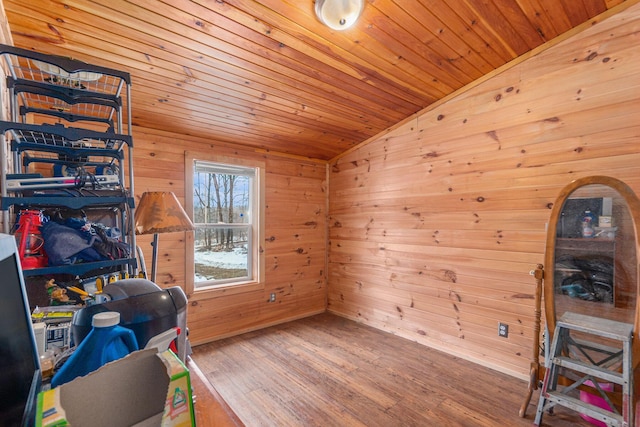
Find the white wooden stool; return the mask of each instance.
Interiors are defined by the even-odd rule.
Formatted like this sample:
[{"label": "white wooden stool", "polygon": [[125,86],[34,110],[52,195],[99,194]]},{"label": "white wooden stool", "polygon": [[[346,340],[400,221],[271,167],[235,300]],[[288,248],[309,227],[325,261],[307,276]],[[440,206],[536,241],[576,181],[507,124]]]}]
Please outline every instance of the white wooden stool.
[{"label": "white wooden stool", "polygon": [[[566,407],[603,422],[610,426],[633,427],[633,381],[631,343],[633,335],[633,325],[602,318],[567,312],[559,320],[556,325],[534,424],[540,425],[544,412],[558,405]],[[602,398],[613,408],[612,412],[574,397],[578,387],[589,380]],[[599,381],[622,385],[622,405],[621,412],[617,411],[607,395],[600,386]],[[558,384],[559,374],[575,382],[565,387]],[[596,341],[603,338],[607,341],[606,345]],[[610,342],[619,342],[619,345],[609,345]]]}]

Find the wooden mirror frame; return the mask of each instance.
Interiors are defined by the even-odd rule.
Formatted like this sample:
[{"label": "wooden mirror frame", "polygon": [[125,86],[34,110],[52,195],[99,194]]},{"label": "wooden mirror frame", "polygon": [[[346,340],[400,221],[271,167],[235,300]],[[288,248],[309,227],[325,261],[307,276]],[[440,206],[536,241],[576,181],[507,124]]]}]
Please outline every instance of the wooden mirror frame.
[{"label": "wooden mirror frame", "polygon": [[[564,208],[565,202],[578,188],[589,185],[600,185],[607,186],[616,191],[625,201],[630,213],[635,235],[636,269],[636,303],[634,319],[634,334],[636,338],[633,342],[633,369],[635,370],[640,360],[640,339],[637,338],[640,324],[640,244],[639,240],[640,226],[640,199],[627,184],[615,178],[604,176],[591,176],[574,180],[561,191],[553,205],[547,229],[547,235],[545,251],[545,267],[539,264],[533,273],[536,281],[535,296],[535,307],[534,336],[532,346],[532,355],[528,388],[524,401],[519,410],[519,416],[524,418],[534,390],[538,388],[538,384],[544,377],[545,369],[540,363],[540,348],[541,308],[543,296],[542,288],[544,288],[544,305],[546,324],[546,331],[548,335],[546,342],[550,343],[556,326],[555,299],[555,285],[554,281],[555,273],[557,229],[559,220]],[[636,387],[640,386],[640,381],[634,380]]]},{"label": "wooden mirror frame", "polygon": [[[578,188],[589,185],[600,185],[607,186],[617,191],[620,196],[625,200],[630,213],[634,229],[635,237],[636,264],[640,267],[638,260],[640,256],[639,234],[640,230],[640,199],[627,184],[615,178],[604,176],[590,176],[574,180],[562,190],[553,205],[547,231],[547,237],[545,251],[544,292],[544,302],[546,326],[549,337],[548,342],[552,339],[556,324],[555,301],[555,285],[554,281],[555,273],[557,226],[566,201]],[[639,317],[638,305],[640,294],[640,270],[637,270],[636,279],[636,304],[634,320],[634,335],[638,335]],[[634,368],[640,360],[637,360],[638,351],[634,349]],[[634,348],[639,346],[637,338],[634,342]]]}]

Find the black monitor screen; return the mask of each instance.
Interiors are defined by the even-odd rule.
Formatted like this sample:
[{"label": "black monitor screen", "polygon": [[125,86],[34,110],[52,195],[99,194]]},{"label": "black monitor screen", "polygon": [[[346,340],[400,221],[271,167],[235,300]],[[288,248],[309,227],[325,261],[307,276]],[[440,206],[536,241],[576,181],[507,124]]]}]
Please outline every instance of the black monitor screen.
[{"label": "black monitor screen", "polygon": [[0,399],[0,425],[5,426],[19,426],[30,423],[34,404],[34,400],[39,384],[39,364],[27,301],[16,255],[13,253],[0,260]]},{"label": "black monitor screen", "polygon": [[590,210],[596,217],[596,225],[597,219],[602,214],[603,198],[570,198],[565,201],[557,229],[557,237],[570,238],[577,238],[582,237],[582,221],[585,211]]}]

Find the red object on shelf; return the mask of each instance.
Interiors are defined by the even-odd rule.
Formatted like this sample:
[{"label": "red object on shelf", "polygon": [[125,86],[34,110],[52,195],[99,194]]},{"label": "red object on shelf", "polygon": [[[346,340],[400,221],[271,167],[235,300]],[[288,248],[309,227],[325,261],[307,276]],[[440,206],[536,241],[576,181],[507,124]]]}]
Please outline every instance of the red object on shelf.
[{"label": "red object on shelf", "polygon": [[18,251],[20,258],[22,269],[30,269],[46,267],[48,264],[48,259],[43,248],[44,240],[40,232],[40,227],[43,221],[42,212],[38,210],[22,210],[19,214],[18,227],[15,233],[15,237],[18,244]]}]

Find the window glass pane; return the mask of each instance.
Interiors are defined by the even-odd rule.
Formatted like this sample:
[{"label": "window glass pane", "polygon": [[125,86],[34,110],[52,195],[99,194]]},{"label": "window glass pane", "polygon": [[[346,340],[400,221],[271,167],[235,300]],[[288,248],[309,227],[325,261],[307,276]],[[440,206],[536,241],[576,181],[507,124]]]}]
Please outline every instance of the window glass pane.
[{"label": "window glass pane", "polygon": [[194,235],[195,251],[195,280],[196,286],[200,283],[213,280],[220,281],[229,281],[230,279],[247,280],[251,278],[248,267],[251,265],[250,261],[249,244],[250,240],[248,237],[250,228],[197,228]]},{"label": "window glass pane", "polygon": [[193,221],[196,228],[194,235],[194,281],[196,287],[243,282],[255,279],[253,258],[255,249],[252,236],[254,224],[252,212],[257,203],[252,199],[257,196],[255,189],[256,168],[199,161],[195,161],[194,167],[193,210]]},{"label": "window glass pane", "polygon": [[225,174],[238,175],[251,176],[255,176],[255,169],[247,167],[232,165],[199,161],[195,161],[195,171],[198,172],[214,173]]},{"label": "window glass pane", "polygon": [[251,222],[250,214],[251,202],[252,176],[245,176],[197,171],[194,175],[194,214],[193,222],[205,224],[224,223],[228,224],[235,223],[242,223],[247,224]]}]

